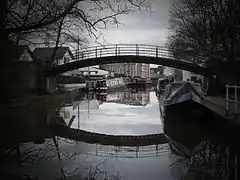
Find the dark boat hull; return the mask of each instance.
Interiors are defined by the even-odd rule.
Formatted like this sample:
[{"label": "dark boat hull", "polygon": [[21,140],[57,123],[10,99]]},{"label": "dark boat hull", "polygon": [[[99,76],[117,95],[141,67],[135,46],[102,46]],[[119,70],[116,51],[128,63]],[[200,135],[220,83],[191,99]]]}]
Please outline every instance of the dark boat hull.
[{"label": "dark boat hull", "polygon": [[209,111],[205,106],[195,101],[190,99],[183,102],[178,103],[165,106],[160,105],[160,109],[162,117],[163,129],[166,136],[169,142],[170,148],[171,146],[171,151],[175,154],[189,158],[189,157],[203,148],[202,142],[206,139],[206,135],[204,130],[204,126],[206,122],[206,117],[208,117]]},{"label": "dark boat hull", "polygon": [[160,105],[160,108],[161,114],[165,121],[166,120],[168,119],[173,120],[190,121],[203,120],[204,118],[206,113],[208,112],[206,107],[199,103],[191,99],[190,100],[186,100],[186,101],[174,104],[166,105]]}]

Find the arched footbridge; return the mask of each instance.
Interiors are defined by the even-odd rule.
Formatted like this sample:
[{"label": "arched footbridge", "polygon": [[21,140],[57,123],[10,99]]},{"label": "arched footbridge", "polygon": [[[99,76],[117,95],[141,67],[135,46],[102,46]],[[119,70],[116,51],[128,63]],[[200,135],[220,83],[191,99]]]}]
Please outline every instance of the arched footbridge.
[{"label": "arched footbridge", "polygon": [[65,63],[51,68],[47,70],[46,75],[48,76],[52,76],[69,71],[80,68],[86,67],[103,64],[118,63],[141,63],[154,64],[166,66],[179,69],[185,70],[199,74],[205,75],[209,75],[209,71],[204,65],[204,60],[200,57],[195,57],[193,61],[188,60],[175,57],[173,53],[175,50],[164,47],[151,45],[135,44],[114,44],[116,45],[97,46],[78,51],[77,50],[73,51],[74,56],[65,60]]}]

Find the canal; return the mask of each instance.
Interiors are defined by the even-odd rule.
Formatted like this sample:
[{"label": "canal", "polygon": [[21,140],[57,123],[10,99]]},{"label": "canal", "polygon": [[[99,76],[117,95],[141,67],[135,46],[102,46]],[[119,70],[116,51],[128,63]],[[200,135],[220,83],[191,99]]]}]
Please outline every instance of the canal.
[{"label": "canal", "polygon": [[[95,93],[82,94],[76,99],[65,104],[58,112],[58,122],[54,122],[54,128],[56,126],[65,128],[67,133],[76,133],[71,135],[72,138],[67,138],[56,133],[56,131],[51,131],[53,124],[49,119],[44,125],[49,128],[41,128],[41,132],[46,129],[51,132],[44,135],[44,141],[36,142],[24,142],[13,148],[1,150],[1,179],[76,179],[93,180],[97,179],[102,180],[118,179],[135,180],[155,180],[159,179],[168,180],[179,179],[183,180],[192,179],[238,179],[239,170],[238,168],[239,156],[235,148],[225,141],[221,141],[216,134],[221,127],[215,127],[212,122],[208,125],[205,120],[202,122],[190,122],[181,121],[181,116],[178,121],[171,121],[165,122],[161,117],[159,110],[159,103],[155,92],[150,89],[123,89],[99,95]],[[101,139],[101,142],[106,141],[110,138],[115,137],[120,138],[123,144],[126,138],[130,138],[153,142],[152,138],[160,135],[164,135],[170,143],[153,143],[146,145],[118,145],[111,145],[111,141],[106,145],[99,143],[88,142],[97,137]],[[86,138],[82,141],[76,140],[76,137],[80,135]],[[82,133],[93,134],[89,136],[83,136]]]}]

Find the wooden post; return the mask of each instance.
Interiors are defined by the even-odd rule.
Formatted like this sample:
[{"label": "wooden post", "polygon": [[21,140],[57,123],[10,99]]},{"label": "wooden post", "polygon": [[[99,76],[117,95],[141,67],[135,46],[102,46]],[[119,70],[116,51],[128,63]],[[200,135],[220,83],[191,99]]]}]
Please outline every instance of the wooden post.
[{"label": "wooden post", "polygon": [[97,58],[97,46],[95,49],[95,58]]},{"label": "wooden post", "polygon": [[237,95],[237,88],[238,88],[236,84],[234,87],[234,118],[237,119],[237,110],[238,106]]},{"label": "wooden post", "polygon": [[78,105],[78,131],[80,128],[80,117],[79,104]]},{"label": "wooden post", "polygon": [[235,153],[234,158],[234,168],[235,168],[234,172],[235,180],[238,180],[238,157]]},{"label": "wooden post", "polygon": [[158,47],[156,47],[156,57],[158,57]]},{"label": "wooden post", "polygon": [[226,116],[230,115],[229,114],[228,109],[229,109],[229,105],[228,102],[229,104],[229,99],[228,94],[229,96],[228,91],[229,85],[226,85]]},{"label": "wooden post", "polygon": [[136,157],[138,158],[139,147],[137,145],[136,148]]},{"label": "wooden post", "polygon": [[136,56],[140,55],[139,54],[138,44],[136,44]]},{"label": "wooden post", "polygon": [[158,156],[158,144],[156,144],[156,156]]},{"label": "wooden post", "polygon": [[97,150],[98,146],[96,143],[96,157],[98,154],[98,148]]},{"label": "wooden post", "polygon": [[116,48],[115,51],[116,57],[118,55],[117,51],[118,49],[116,44]]}]

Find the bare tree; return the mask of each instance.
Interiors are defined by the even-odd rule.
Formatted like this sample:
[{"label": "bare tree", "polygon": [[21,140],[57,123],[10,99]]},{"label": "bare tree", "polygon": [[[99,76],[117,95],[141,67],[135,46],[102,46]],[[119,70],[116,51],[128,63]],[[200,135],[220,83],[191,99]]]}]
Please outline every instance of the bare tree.
[{"label": "bare tree", "polygon": [[51,36],[55,29],[55,37],[57,40],[58,32],[56,30],[61,22],[61,39],[63,35],[67,40],[72,41],[79,37],[79,32],[83,33],[83,35],[88,34],[97,38],[96,32],[97,30],[106,28],[108,24],[119,24],[118,17],[119,15],[126,14],[135,10],[148,7],[146,0],[125,0],[121,1],[117,0],[98,0],[94,1],[88,0],[54,0],[50,1],[44,0],[7,0],[5,8],[4,21],[4,32],[13,39],[19,42],[19,39],[28,40],[28,35],[41,36],[50,31]]},{"label": "bare tree", "polygon": [[238,17],[240,8],[239,1],[235,0],[219,0],[209,1],[199,0],[201,1],[193,0],[181,0],[176,2],[171,11],[171,17],[170,21],[171,25],[172,35],[170,35],[169,42],[170,47],[177,47],[180,51],[176,54],[183,55],[189,54],[192,56],[200,55],[206,57],[207,63],[216,63],[211,61],[217,57],[218,60],[227,60],[231,62],[235,61],[237,56],[237,47],[239,47],[239,43],[240,41],[239,37],[240,31],[239,32],[240,22]]}]

